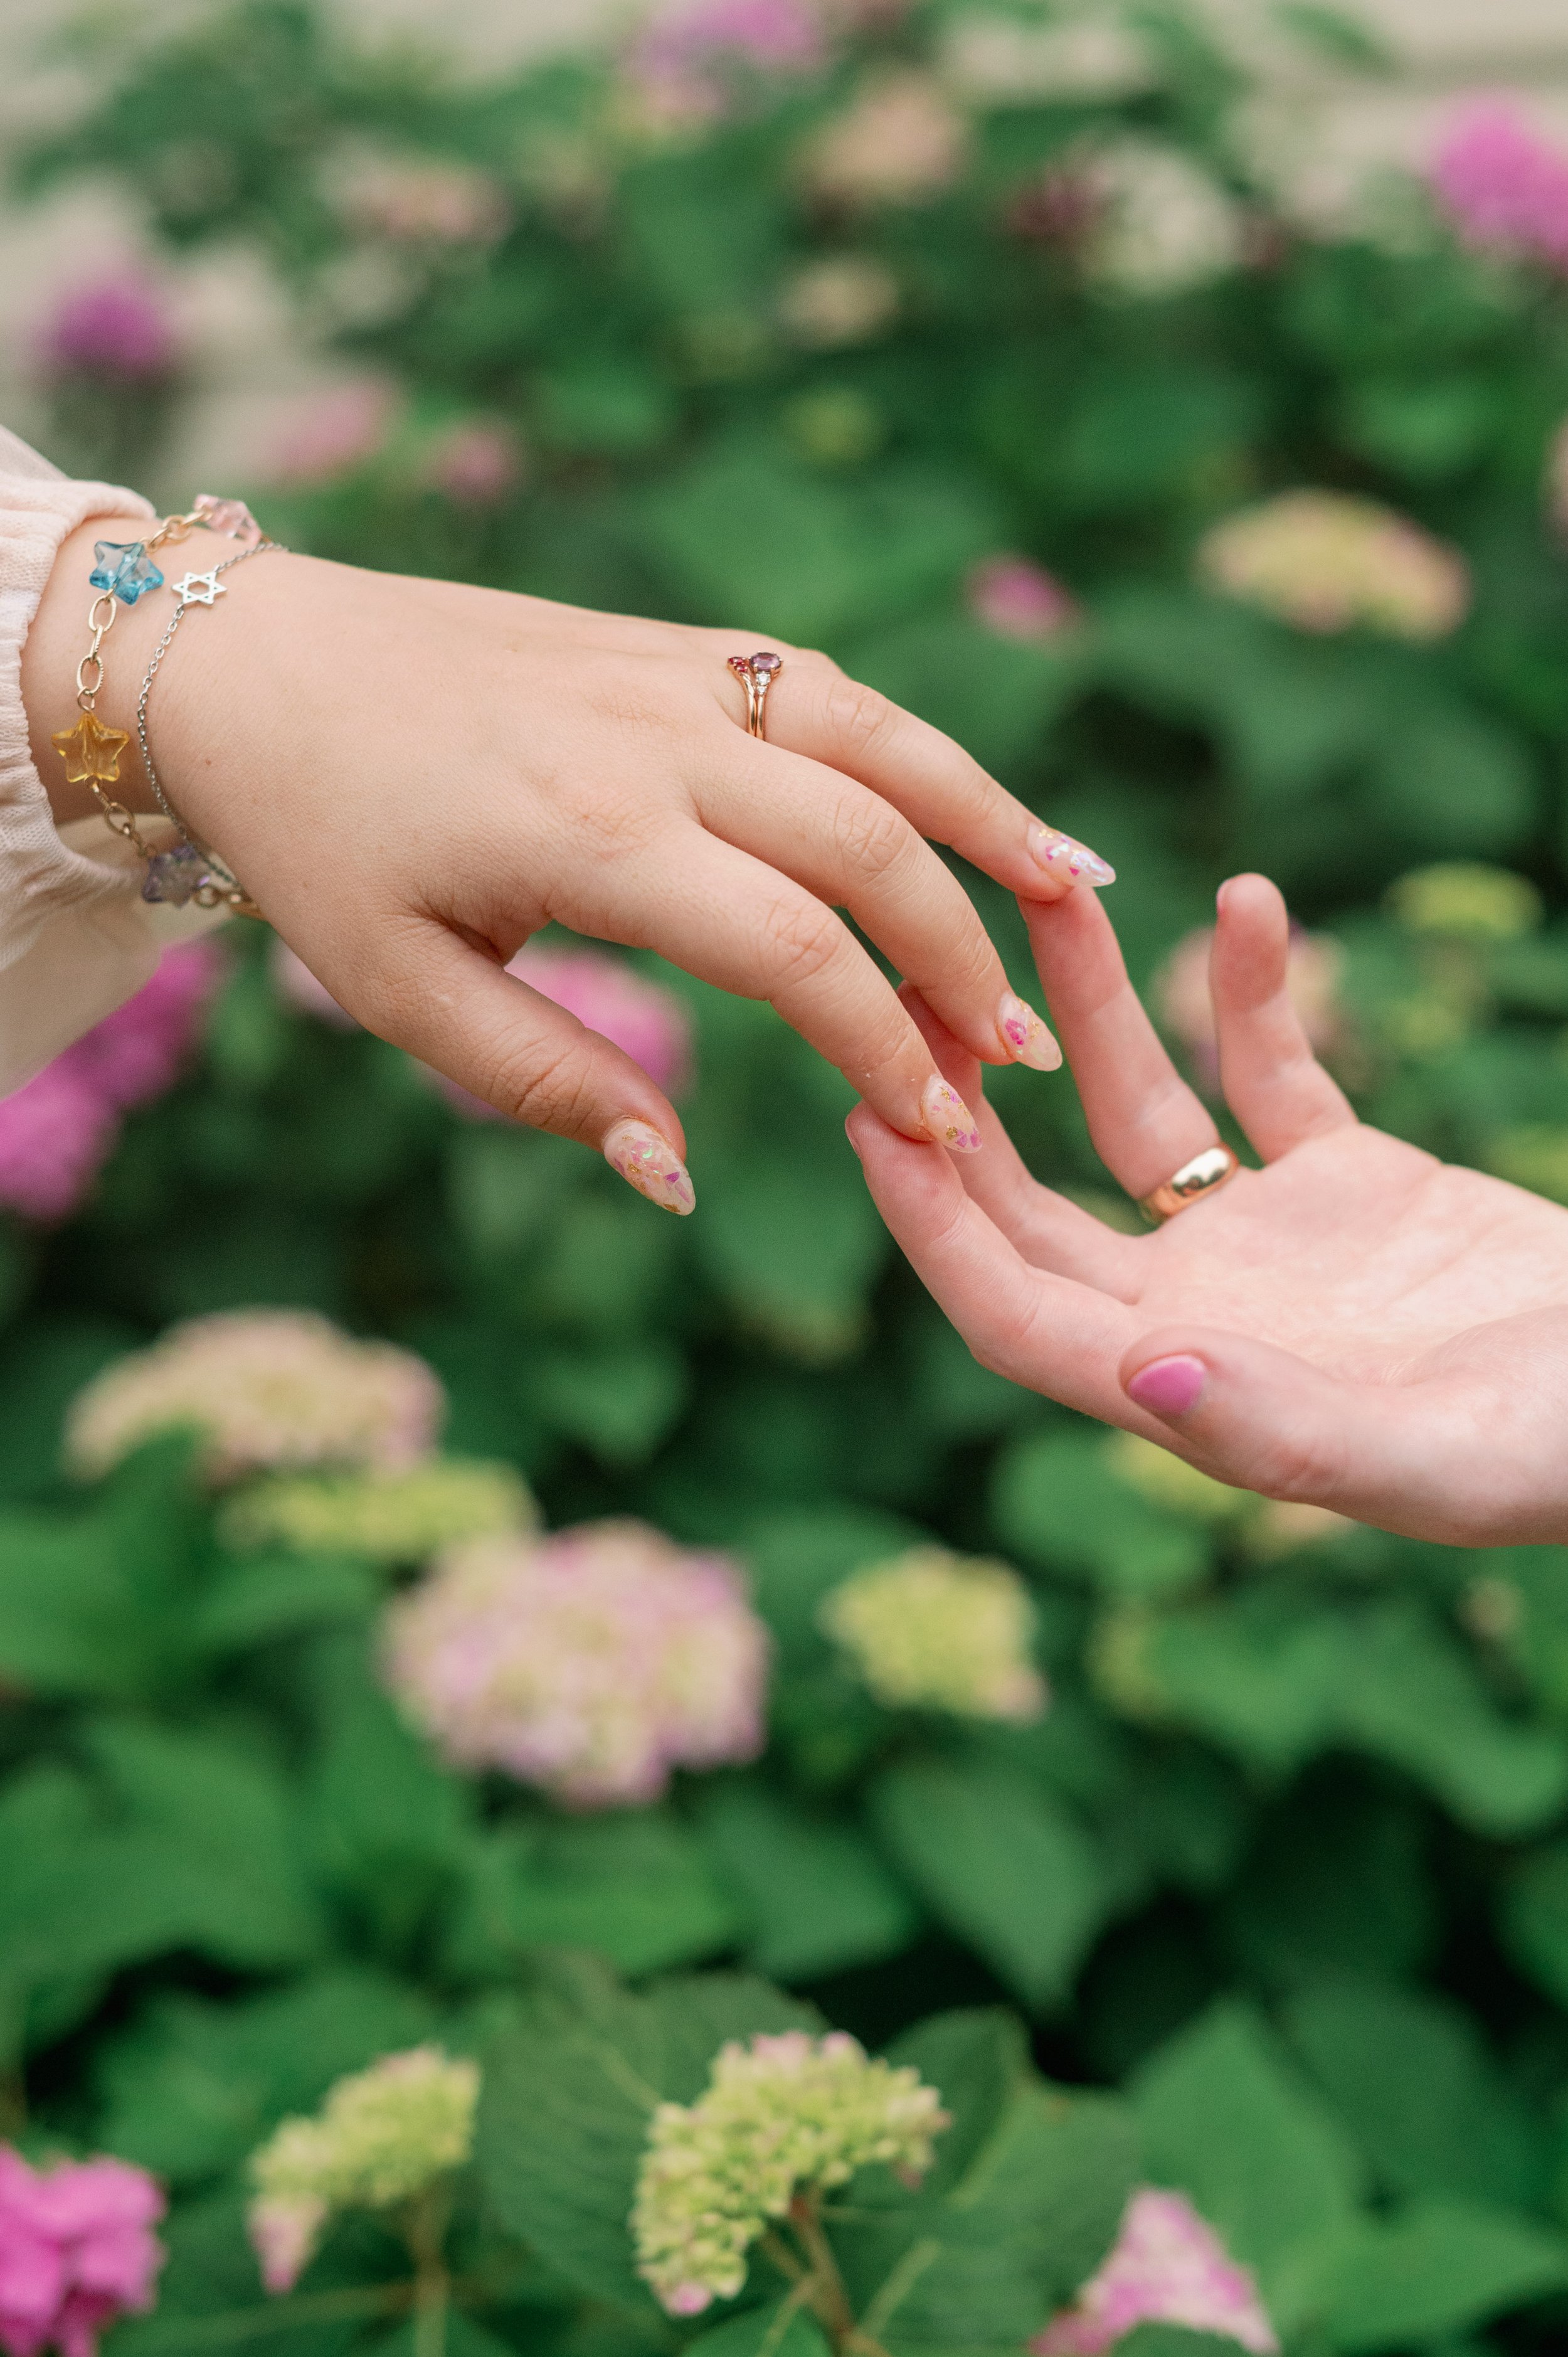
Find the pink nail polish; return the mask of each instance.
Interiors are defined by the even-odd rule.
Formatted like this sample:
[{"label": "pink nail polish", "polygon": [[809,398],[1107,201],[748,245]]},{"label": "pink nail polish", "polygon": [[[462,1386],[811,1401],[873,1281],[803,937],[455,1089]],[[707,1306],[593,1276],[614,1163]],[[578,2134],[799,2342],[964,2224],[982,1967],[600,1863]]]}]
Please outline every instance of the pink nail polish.
[{"label": "pink nail polish", "polygon": [[1125,1387],[1129,1397],[1138,1405],[1157,1415],[1173,1417],[1187,1414],[1197,1405],[1206,1386],[1208,1372],[1203,1361],[1188,1356],[1173,1356],[1151,1361],[1130,1379]]},{"label": "pink nail polish", "polygon": [[978,1152],[983,1142],[972,1114],[955,1090],[944,1080],[934,1076],[922,1093],[921,1114],[932,1137],[955,1152]]},{"label": "pink nail polish", "polygon": [[1031,830],[1028,840],[1031,852],[1045,870],[1070,885],[1082,881],[1100,888],[1115,881],[1115,870],[1101,856],[1087,846],[1052,827],[1037,826]]},{"label": "pink nail polish", "polygon": [[685,1166],[664,1138],[645,1121],[627,1119],[614,1125],[605,1137],[602,1151],[610,1167],[646,1199],[680,1216],[689,1215],[695,1208],[694,1189]]},{"label": "pink nail polish", "polygon": [[998,1028],[1004,1042],[1014,1060],[1036,1071],[1047,1071],[1059,1069],[1063,1060],[1061,1048],[1040,1017],[1025,1002],[1010,993],[1002,999],[998,1013]]}]

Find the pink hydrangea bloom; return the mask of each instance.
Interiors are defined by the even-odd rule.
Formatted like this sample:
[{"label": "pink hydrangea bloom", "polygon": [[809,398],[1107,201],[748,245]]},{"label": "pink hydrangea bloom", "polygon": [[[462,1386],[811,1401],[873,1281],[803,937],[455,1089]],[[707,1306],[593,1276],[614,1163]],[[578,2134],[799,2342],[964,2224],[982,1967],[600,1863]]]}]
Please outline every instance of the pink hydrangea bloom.
[{"label": "pink hydrangea bloom", "polygon": [[305,486],[328,481],[352,469],[381,448],[391,419],[393,401],[390,388],[379,381],[368,378],[305,397],[287,407],[274,432],[272,446],[262,459],[260,471],[278,484]]},{"label": "pink hydrangea bloom", "polygon": [[1568,154],[1542,139],[1513,106],[1494,100],[1471,106],[1455,122],[1433,161],[1431,180],[1441,205],[1466,242],[1477,246],[1503,248],[1538,260],[1559,271],[1568,272]]},{"label": "pink hydrangea bloom", "polygon": [[65,2357],[94,2357],[99,2334],[121,2314],[150,2309],[165,2253],[151,2229],[164,2212],[164,2198],[153,2179],[142,2170],[108,2156],[36,2170],[11,2147],[0,2147],[0,2346],[9,2357],[34,2357],[51,2343]]},{"label": "pink hydrangea bloom", "polygon": [[[599,949],[536,942],[526,943],[505,969],[623,1049],[666,1093],[676,1094],[688,1081],[691,1058],[691,1026],[682,1002],[671,990],[644,977],[622,958]],[[442,1091],[460,1111],[477,1118],[501,1119],[490,1105],[439,1075]]]},{"label": "pink hydrangea bloom", "polygon": [[520,452],[515,436],[504,425],[477,421],[453,427],[437,437],[425,455],[424,471],[426,481],[460,505],[480,507],[505,498],[517,484],[521,474]]},{"label": "pink hydrangea bloom", "polygon": [[114,1145],[123,1112],[162,1095],[173,1084],[194,1039],[200,1013],[221,971],[221,952],[209,941],[197,941],[172,947],[143,990],[68,1049],[28,1084],[0,1102],[0,1203],[31,1219],[53,1221],[66,1216],[82,1200]]},{"label": "pink hydrangea bloom", "polygon": [[49,371],[145,383],[170,374],[178,358],[177,339],[167,305],[160,293],[147,281],[133,274],[85,285],[66,295],[40,337],[40,356]]},{"label": "pink hydrangea bloom", "polygon": [[648,1803],[660,1795],[675,1766],[703,1767],[754,1758],[762,1745],[768,1641],[732,1563],[717,1555],[686,1553],[648,1525],[628,1521],[583,1525],[540,1543],[509,1536],[478,1540],[450,1550],[431,1577],[392,1608],[385,1634],[388,1682],[408,1713],[459,1767],[498,1768],[579,1808]]},{"label": "pink hydrangea bloom", "polygon": [[1472,598],[1468,567],[1460,553],[1379,501],[1334,491],[1310,489],[1282,493],[1226,516],[1205,534],[1197,552],[1197,574],[1212,589],[1269,612],[1300,630],[1326,634],[1360,627],[1405,640],[1432,641],[1453,632],[1464,619]]},{"label": "pink hydrangea bloom", "polygon": [[1230,2338],[1259,2357],[1273,2357],[1279,2344],[1250,2273],[1230,2259],[1214,2231],[1179,2193],[1144,2188],[1133,2194],[1116,2244],[1096,2274],[1084,2285],[1073,2308],[1059,2314],[1029,2345],[1036,2357],[1099,2357],[1143,2322],[1165,2322]]},{"label": "pink hydrangea bloom", "polygon": [[725,59],[736,59],[760,70],[798,70],[814,65],[822,54],[822,31],[816,15],[800,0],[692,0],[692,5],[677,6],[656,17],[642,38],[638,58],[642,71],[657,79],[676,76]]},{"label": "pink hydrangea bloom", "polygon": [[1038,642],[1058,635],[1077,619],[1079,610],[1074,599],[1051,575],[1026,557],[1002,554],[984,559],[972,570],[967,582],[968,603],[974,617],[995,634],[1020,640]]}]

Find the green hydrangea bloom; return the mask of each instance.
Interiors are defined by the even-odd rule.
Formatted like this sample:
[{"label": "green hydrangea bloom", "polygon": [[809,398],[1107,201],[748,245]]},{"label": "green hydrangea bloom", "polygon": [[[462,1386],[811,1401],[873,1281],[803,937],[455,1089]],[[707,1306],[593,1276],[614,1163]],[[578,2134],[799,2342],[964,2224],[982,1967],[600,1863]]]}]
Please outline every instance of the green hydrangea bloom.
[{"label": "green hydrangea bloom", "polygon": [[656,2112],[639,2175],[631,2222],[639,2271],[669,2314],[689,2317],[739,2291],[746,2277],[747,2250],[771,2220],[785,2217],[794,2197],[843,2184],[862,2167],[883,2162],[913,2182],[931,2165],[934,2136],[950,2124],[937,2091],[922,2083],[915,2071],[868,2058],[856,2040],[842,2032],[818,2039],[795,2031],[724,2046],[714,2062],[706,2092],[693,2106],[662,2104]]},{"label": "green hydrangea bloom", "polygon": [[1391,912],[1406,931],[1495,942],[1512,941],[1534,931],[1541,921],[1541,902],[1530,880],[1507,869],[1479,863],[1438,863],[1407,874],[1392,884],[1388,898]]},{"label": "green hydrangea bloom", "polygon": [[928,1707],[961,1716],[1026,1722],[1039,1717],[1047,1704],[1047,1690],[1031,1658],[1036,1613],[1020,1577],[1003,1562],[961,1556],[928,1545],[857,1572],[830,1593],[818,1610],[822,1627],[845,1652],[874,1696],[887,1707]]},{"label": "green hydrangea bloom", "polygon": [[420,1563],[458,1541],[535,1528],[538,1514],[532,1495],[516,1471],[505,1463],[436,1458],[406,1469],[317,1477],[278,1477],[259,1481],[232,1501],[222,1519],[221,1534],[228,1544],[244,1549],[274,1544],[301,1552],[327,1552],[385,1563]]},{"label": "green hydrangea bloom", "polygon": [[355,2207],[381,2209],[408,2201],[469,2158],[479,2082],[478,2066],[428,2045],[382,2058],[369,2069],[336,2082],[317,2116],[285,2118],[250,2162],[255,2197],[247,2214],[250,2233],[269,2291],[289,2290],[311,2255],[327,2219],[336,2211]]},{"label": "green hydrangea bloom", "polygon": [[1104,1456],[1114,1476],[1155,1505],[1196,1522],[1219,1523],[1248,1515],[1257,1504],[1254,1494],[1215,1480],[1139,1435],[1122,1432],[1107,1437]]}]

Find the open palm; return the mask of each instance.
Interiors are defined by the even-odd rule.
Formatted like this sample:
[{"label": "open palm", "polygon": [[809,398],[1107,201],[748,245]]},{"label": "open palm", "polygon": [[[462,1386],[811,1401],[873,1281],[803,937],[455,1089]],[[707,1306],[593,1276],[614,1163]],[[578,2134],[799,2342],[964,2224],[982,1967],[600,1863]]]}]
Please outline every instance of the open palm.
[{"label": "open palm", "polygon": [[[960,1160],[899,1137],[862,1106],[850,1126],[879,1209],[921,1278],[983,1364],[1072,1406],[1153,1438],[1217,1478],[1279,1498],[1311,1501],[1407,1534],[1473,1545],[1568,1537],[1568,1211],[1363,1125],[1313,1055],[1284,989],[1289,930],[1281,896],[1263,877],[1235,878],[1221,893],[1210,980],[1225,1097],[1263,1164],[1143,1239],[1120,1233],[1032,1178],[989,1108],[979,1117],[985,1150]],[[1111,925],[1099,903],[1079,895],[1050,907],[1025,904],[1041,976],[1101,1157],[1132,1196],[1146,1194],[1216,1137],[1211,1115],[1174,1069],[1129,984]],[[975,1106],[979,1071],[918,1002],[910,1001],[949,1079]]]}]

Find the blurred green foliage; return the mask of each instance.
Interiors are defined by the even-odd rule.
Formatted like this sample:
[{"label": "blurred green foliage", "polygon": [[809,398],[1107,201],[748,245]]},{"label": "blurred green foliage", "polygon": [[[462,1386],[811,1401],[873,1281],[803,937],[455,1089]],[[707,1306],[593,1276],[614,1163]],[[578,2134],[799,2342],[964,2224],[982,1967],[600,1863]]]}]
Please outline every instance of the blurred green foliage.
[{"label": "blurred green foliage", "polygon": [[[879,2042],[940,2006],[1013,2003],[1054,2079],[1125,2085],[1149,2170],[1188,2188],[1261,2278],[1293,2352],[1551,2350],[1568,2319],[1568,1549],[1470,1555],[1298,1520],[1167,1479],[1154,1459],[982,1371],[896,1263],[841,1135],[850,1094],[770,1015],[669,974],[697,1021],[699,1084],[685,1109],[700,1213],[662,1222],[574,1147],[456,1118],[399,1053],[287,1006],[246,939],[190,1084],[132,1123],[93,1201],[62,1230],[6,1234],[0,1379],[0,2043],[42,2131],[94,2140],[164,2171],[182,2195],[168,2299],[137,2342],[200,2345],[191,2320],[251,2300],[232,2172],[262,2132],[341,2072],[429,2030],[478,2043],[565,1945],[631,1975],[738,1960]],[[167,38],[91,36],[99,97],[24,165],[33,186],[90,167],[134,184],[171,247],[241,242],[276,265],[311,332],[398,388],[381,441],[320,482],[244,486],[281,537],[344,559],[813,641],[953,733],[1025,798],[1118,864],[1113,911],[1140,980],[1206,915],[1223,874],[1258,865],[1347,952],[1333,1058],[1365,1114],[1406,1136],[1568,1200],[1568,574],[1542,500],[1549,444],[1568,406],[1568,312],[1559,289],[1455,246],[1412,200],[1388,235],[1300,233],[1246,157],[1239,71],[1178,8],[1130,11],[1139,65],[1123,89],[981,97],[956,72],[971,10],[869,11],[811,73],[722,67],[710,115],[671,121],[628,59],[574,60],[472,86],[406,55],[365,55],[311,7],[258,0]],[[688,1780],[657,1810],[578,1818],[447,1776],[396,1722],[371,1667],[381,1583],[348,1561],[227,1555],[173,1447],[137,1459],[83,1506],[54,1470],[61,1407],[98,1365],[180,1316],[261,1301],[301,1302],[424,1351],[449,1388],[453,1448],[516,1462],[556,1523],[616,1510],[744,1555],[778,1647],[769,1753],[756,1770]],[[820,1596],[854,1567],[929,1535],[1016,1562],[1034,1584],[1054,1708],[1024,1731],[887,1714],[851,1684],[815,1626]],[[1306,482],[1380,496],[1464,551],[1477,587],[1472,618],[1441,644],[1304,635],[1193,586],[1196,540],[1242,499]],[[1232,210],[1234,259],[1134,287],[1099,266],[1079,199],[1086,156],[1130,135],[1178,156]],[[954,171],[911,203],[814,193],[805,157],[868,77],[903,71],[954,109]],[[648,2319],[610,2319],[590,2219],[580,2255],[482,2329],[528,2351],[651,2348]],[[504,225],[457,239],[370,227],[342,192],[370,155],[382,172],[483,174]],[[1101,1208],[1111,1196],[1065,1082],[1007,1071],[993,1093],[1035,1168]],[[1079,626],[1040,645],[988,630],[965,600],[968,568],[1001,550],[1048,565],[1083,604]],[[886,315],[836,342],[800,328],[800,273],[846,257],[887,274]],[[570,2151],[496,2130],[493,2201],[525,2242],[570,2175]],[[440,451],[471,425],[513,437],[516,485],[468,500],[439,488]],[[566,2087],[578,2047],[510,2017],[510,2069]],[[1535,896],[1477,880],[1388,888],[1412,868],[1506,862]],[[1022,984],[1016,915],[982,877],[965,877]],[[1289,8],[1300,36],[1355,47],[1327,10]],[[291,2332],[301,2357],[346,2346],[347,2322]],[[364,2280],[329,2250],[313,2284]]]}]

